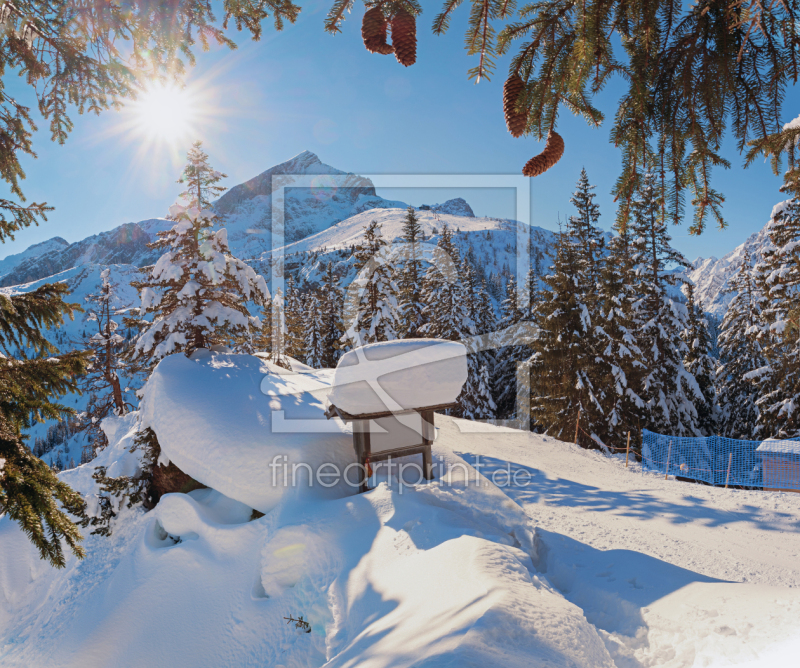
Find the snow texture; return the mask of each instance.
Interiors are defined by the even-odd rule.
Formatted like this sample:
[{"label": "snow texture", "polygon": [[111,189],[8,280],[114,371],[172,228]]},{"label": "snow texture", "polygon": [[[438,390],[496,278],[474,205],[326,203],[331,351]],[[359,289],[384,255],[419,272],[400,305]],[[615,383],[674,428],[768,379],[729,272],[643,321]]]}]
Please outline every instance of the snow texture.
[{"label": "snow texture", "polygon": [[[230,497],[264,513],[273,509],[288,490],[328,497],[345,495],[349,488],[343,485],[327,489],[318,484],[308,487],[306,463],[314,472],[323,463],[329,462],[343,469],[354,460],[351,432],[340,423],[325,421],[323,399],[330,384],[320,382],[314,374],[276,374],[257,357],[199,350],[189,359],[182,355],[170,355],[159,363],[146,387],[141,406],[143,424],[155,430],[164,455],[192,477]],[[289,478],[285,479],[273,462],[289,466]],[[298,483],[292,488],[292,467],[295,463]],[[313,428],[325,429],[327,433],[304,433]]]},{"label": "snow texture", "polygon": [[456,400],[467,378],[466,347],[461,343],[436,339],[407,339],[370,344],[347,352],[338,363],[333,379],[333,388],[328,398],[329,403],[353,415],[405,410],[451,403]]},{"label": "snow texture", "polygon": [[[610,458],[540,435],[438,416],[434,460],[444,465],[431,484],[400,483],[396,472],[378,471],[374,490],[362,495],[282,494],[264,517],[250,521],[252,506],[212,486],[225,456],[248,461],[252,468],[236,472],[246,490],[249,477],[263,477],[251,439],[271,401],[294,416],[320,414],[332,372],[288,373],[254,357],[209,353],[194,360],[175,355],[158,366],[156,387],[146,390],[146,404],[163,445],[181,465],[205,458],[193,471],[210,489],[164,496],[152,512],[122,507],[110,537],[87,536],[85,560],[69,557],[65,570],[55,570],[43,562],[17,525],[0,516],[0,663],[3,667],[188,666],[354,667],[375,668],[477,666],[576,668],[683,668],[724,665],[789,666],[799,652],[800,572],[798,568],[800,496],[690,485],[624,468],[624,458]],[[110,476],[136,472],[137,456],[129,451],[141,416],[135,413],[103,422],[110,444],[93,463],[59,474],[89,500],[98,492],[91,477],[94,465],[107,466]],[[333,421],[334,435],[276,430],[274,419],[260,450],[295,452],[300,441],[321,447],[349,439]],[[506,485],[508,467],[525,472],[531,484]],[[290,615],[308,620],[312,633],[302,633],[284,619]],[[170,428],[179,408],[187,416]]]}]

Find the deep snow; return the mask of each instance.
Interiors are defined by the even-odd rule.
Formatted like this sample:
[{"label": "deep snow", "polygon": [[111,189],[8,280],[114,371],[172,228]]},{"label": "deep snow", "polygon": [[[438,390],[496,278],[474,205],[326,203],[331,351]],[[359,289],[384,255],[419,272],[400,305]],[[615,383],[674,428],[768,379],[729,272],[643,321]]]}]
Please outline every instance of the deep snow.
[{"label": "deep snow", "polygon": [[[636,466],[539,435],[438,416],[434,457],[449,473],[430,484],[401,486],[378,468],[376,488],[360,496],[341,484],[321,494],[300,490],[267,493],[268,514],[253,521],[247,470],[222,471],[227,460],[256,463],[278,449],[295,456],[320,444],[344,460],[353,457],[346,428],[322,417],[330,370],[288,374],[255,357],[215,354],[160,367],[161,380],[147,390],[144,409],[177,464],[197,464],[192,474],[208,484],[219,473],[222,487],[239,475],[242,486],[166,496],[152,512],[123,509],[110,538],[87,537],[87,558],[58,572],[42,562],[13,523],[0,518],[0,666],[563,666],[676,667],[730,665],[790,666],[800,647],[800,572],[798,568],[800,495],[710,488],[642,474]],[[108,423],[110,445],[92,465],[108,465],[111,475],[131,471],[137,460],[129,451],[138,414]],[[321,434],[276,430],[265,417],[273,408],[327,425]],[[94,491],[89,464],[60,474],[89,497]],[[313,630],[305,635],[282,618],[303,615]],[[162,436],[168,420],[181,411],[189,415]],[[518,474],[519,487],[506,485],[508,469]]]}]

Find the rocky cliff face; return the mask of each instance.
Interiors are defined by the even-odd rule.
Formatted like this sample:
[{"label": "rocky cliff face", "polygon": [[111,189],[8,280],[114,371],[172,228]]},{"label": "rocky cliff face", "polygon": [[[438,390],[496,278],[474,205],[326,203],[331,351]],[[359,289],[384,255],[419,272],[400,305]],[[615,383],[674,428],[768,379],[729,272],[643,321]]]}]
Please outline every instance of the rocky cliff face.
[{"label": "rocky cliff face", "polygon": [[339,170],[321,162],[315,154],[306,151],[288,161],[275,166],[244,183],[232,188],[215,203],[215,209],[224,216],[232,250],[243,259],[254,258],[273,248],[273,232],[276,246],[295,242],[325,229],[360,212],[377,208],[405,207],[402,202],[386,200],[376,195],[373,183],[367,178]]},{"label": "rocky cliff face", "polygon": [[62,250],[70,245],[67,241],[60,237],[54,237],[50,239],[31,246],[21,253],[10,255],[0,261],[0,278],[10,273],[22,264],[27,262],[31,262],[44,255],[50,252]]},{"label": "rocky cliff face", "polygon": [[431,205],[430,208],[434,212],[459,216],[470,217],[475,217],[475,215],[469,204],[462,198],[455,198],[440,204]]}]

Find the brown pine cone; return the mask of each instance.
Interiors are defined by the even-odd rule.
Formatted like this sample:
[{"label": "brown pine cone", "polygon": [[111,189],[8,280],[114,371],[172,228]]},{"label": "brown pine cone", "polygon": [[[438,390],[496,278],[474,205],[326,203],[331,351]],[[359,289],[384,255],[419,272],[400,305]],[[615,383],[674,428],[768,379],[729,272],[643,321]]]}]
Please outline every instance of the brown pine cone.
[{"label": "brown pine cone", "polygon": [[394,47],[387,43],[387,21],[382,11],[381,7],[374,7],[366,12],[362,21],[362,35],[365,46],[369,52],[387,55],[394,52]]},{"label": "brown pine cone", "polygon": [[391,27],[392,41],[395,51],[395,55],[398,62],[407,67],[416,63],[416,43],[417,45],[415,19],[410,13],[402,8],[392,19]]},{"label": "brown pine cone", "polygon": [[525,165],[522,171],[524,176],[533,177],[540,175],[555,165],[560,159],[564,152],[564,142],[561,136],[553,130],[550,130],[544,150],[539,154],[530,159]]},{"label": "brown pine cone", "polygon": [[527,116],[525,112],[516,112],[516,105],[519,97],[524,88],[524,83],[519,74],[513,73],[507,80],[504,85],[503,94],[503,102],[505,118],[509,132],[516,138],[522,135],[527,124]]}]

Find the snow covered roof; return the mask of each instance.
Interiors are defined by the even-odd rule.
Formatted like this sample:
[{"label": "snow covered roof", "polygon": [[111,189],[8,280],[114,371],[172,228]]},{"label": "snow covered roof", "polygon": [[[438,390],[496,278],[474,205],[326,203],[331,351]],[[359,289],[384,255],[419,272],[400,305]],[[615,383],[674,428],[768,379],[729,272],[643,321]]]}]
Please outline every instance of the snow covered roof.
[{"label": "snow covered roof", "polygon": [[800,455],[800,442],[784,440],[774,440],[770,439],[761,443],[756,449],[757,452],[775,454],[787,454]]},{"label": "snow covered roof", "polygon": [[371,344],[349,351],[341,358],[334,375],[333,386],[327,402],[353,415],[405,410],[452,403],[456,400],[467,378],[466,347],[461,343],[436,339],[408,339]]}]

